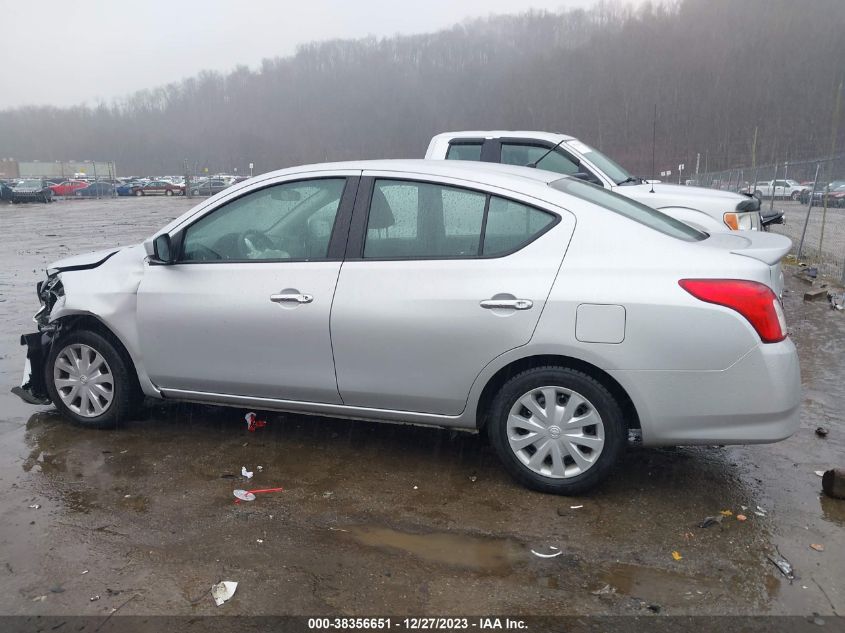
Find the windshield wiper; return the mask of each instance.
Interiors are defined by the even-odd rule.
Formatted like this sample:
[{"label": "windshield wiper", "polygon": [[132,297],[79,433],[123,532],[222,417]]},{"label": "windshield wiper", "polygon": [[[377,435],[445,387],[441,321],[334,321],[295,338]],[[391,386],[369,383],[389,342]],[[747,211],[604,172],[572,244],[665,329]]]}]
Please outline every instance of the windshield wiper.
[{"label": "windshield wiper", "polygon": [[643,182],[644,182],[641,178],[629,176],[629,177],[621,181],[616,183],[618,185],[623,185],[629,183],[635,183],[639,184]]}]

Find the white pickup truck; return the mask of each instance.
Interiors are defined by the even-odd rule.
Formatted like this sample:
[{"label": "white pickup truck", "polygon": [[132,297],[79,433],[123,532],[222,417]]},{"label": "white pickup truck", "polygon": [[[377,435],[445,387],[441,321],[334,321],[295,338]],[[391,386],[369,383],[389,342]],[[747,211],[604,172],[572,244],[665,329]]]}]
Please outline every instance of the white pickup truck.
[{"label": "white pickup truck", "polygon": [[808,187],[802,185],[794,180],[772,180],[768,181],[762,181],[755,183],[753,194],[758,198],[771,198],[774,190],[774,198],[790,199],[794,201],[799,201],[803,193],[808,191]]},{"label": "white pickup truck", "polygon": [[697,187],[683,186],[645,180],[633,176],[612,160],[574,137],[556,133],[532,131],[462,131],[436,135],[430,142],[425,159],[468,160],[530,166],[580,178],[636,200],[708,233],[733,230],[761,230],[760,199],[751,195]]}]

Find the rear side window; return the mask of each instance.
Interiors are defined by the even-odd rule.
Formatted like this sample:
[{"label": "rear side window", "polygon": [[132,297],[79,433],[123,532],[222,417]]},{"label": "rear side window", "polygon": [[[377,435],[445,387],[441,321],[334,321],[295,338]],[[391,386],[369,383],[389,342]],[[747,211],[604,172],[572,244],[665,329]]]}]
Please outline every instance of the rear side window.
[{"label": "rear side window", "polygon": [[369,213],[363,256],[370,259],[389,259],[464,258],[505,255],[518,249],[530,242],[555,223],[557,216],[505,199],[479,192],[461,188],[429,183],[385,179],[375,181]]},{"label": "rear side window", "polygon": [[471,143],[454,143],[450,144],[446,157],[449,160],[481,161],[482,142],[473,142]]},{"label": "rear side window", "polygon": [[433,184],[403,181],[377,180],[374,185],[364,251],[364,258],[392,258],[399,257],[426,258],[474,256],[478,254],[486,199],[484,194],[463,189]]},{"label": "rear side window", "polygon": [[698,241],[708,238],[706,234],[684,223],[661,212],[631,199],[575,178],[563,178],[550,183],[551,187],[602,207],[647,226],[664,234],[687,241]]}]

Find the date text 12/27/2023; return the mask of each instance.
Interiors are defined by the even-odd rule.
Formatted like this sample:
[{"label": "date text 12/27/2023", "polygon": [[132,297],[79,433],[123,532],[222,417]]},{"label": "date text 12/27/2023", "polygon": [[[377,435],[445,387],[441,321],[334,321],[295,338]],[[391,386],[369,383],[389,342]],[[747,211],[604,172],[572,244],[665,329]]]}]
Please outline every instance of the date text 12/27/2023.
[{"label": "date text 12/27/2023", "polygon": [[457,630],[519,630],[528,628],[526,622],[520,619],[492,617],[414,617],[398,619],[379,617],[338,617],[333,618],[308,618],[308,628],[312,630],[385,630],[394,629],[448,631]]}]

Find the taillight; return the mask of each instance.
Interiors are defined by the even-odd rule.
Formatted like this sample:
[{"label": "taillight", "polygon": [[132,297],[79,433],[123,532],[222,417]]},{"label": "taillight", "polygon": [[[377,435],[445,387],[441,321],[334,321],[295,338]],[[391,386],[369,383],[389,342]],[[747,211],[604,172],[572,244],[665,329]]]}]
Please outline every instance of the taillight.
[{"label": "taillight", "polygon": [[723,279],[681,279],[678,284],[684,289],[699,300],[724,306],[738,312],[750,322],[764,343],[774,343],[786,339],[786,326],[782,307],[773,291],[764,284],[747,280]]}]

